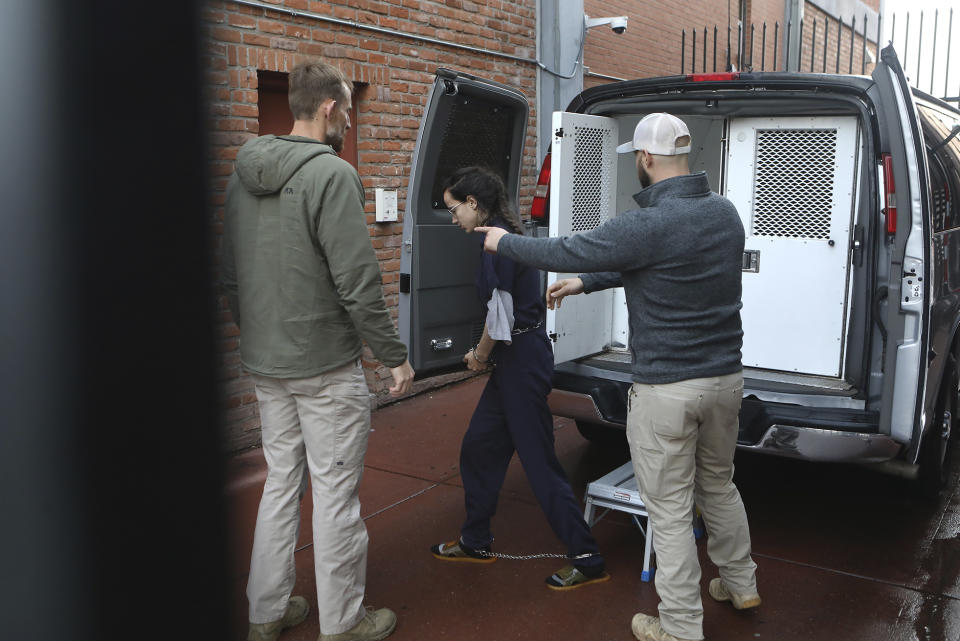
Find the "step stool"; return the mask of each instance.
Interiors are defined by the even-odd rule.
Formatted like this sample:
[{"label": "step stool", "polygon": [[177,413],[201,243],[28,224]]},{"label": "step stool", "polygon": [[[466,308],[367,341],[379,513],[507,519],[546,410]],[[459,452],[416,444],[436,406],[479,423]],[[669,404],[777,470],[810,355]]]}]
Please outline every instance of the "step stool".
[{"label": "step stool", "polygon": [[[631,460],[588,485],[585,495],[585,504],[584,519],[590,528],[610,510],[614,510],[629,513],[645,539],[643,566],[641,580],[648,583],[653,577],[655,570],[651,568],[652,544],[652,531],[646,506],[640,496]],[[693,518],[695,539],[700,539],[703,534],[702,524],[695,507]],[[594,515],[598,507],[606,510],[598,516]],[[641,516],[646,519],[646,529],[640,520]]]}]

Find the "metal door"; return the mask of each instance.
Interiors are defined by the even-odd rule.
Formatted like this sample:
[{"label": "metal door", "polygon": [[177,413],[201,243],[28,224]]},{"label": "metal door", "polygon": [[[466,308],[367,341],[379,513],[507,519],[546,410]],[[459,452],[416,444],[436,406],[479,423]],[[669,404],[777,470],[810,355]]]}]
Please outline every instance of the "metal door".
[{"label": "metal door", "polygon": [[500,173],[515,207],[520,183],[520,166],[526,134],[528,108],[526,98],[515,89],[476,77],[440,69],[428,97],[413,156],[404,217],[399,310],[399,331],[410,352],[410,361],[418,375],[446,368],[460,367],[463,355],[480,339],[484,321],[484,311],[476,293],[475,280],[483,239],[481,234],[466,234],[452,222],[443,202],[440,186],[450,173],[464,166],[484,165]]},{"label": "metal door", "polygon": [[848,274],[858,143],[858,122],[856,116],[743,118],[730,120],[726,169],[726,194],[738,209],[746,232],[743,279],[743,362],[745,366],[834,377],[841,376],[847,308]]},{"label": "metal door", "polygon": [[[550,237],[567,236],[595,228],[616,214],[618,122],[611,118],[556,111],[553,115],[552,165],[550,194]],[[613,290],[607,290],[584,296],[567,297],[559,309],[547,313],[547,331],[554,340],[555,361],[559,363],[602,351],[612,340]],[[551,283],[558,279],[577,276],[569,273],[549,273],[546,280]]]},{"label": "metal door", "polygon": [[891,263],[887,283],[888,295],[881,307],[882,321],[887,331],[887,344],[880,412],[880,431],[909,445],[907,460],[916,462],[921,435],[936,398],[937,385],[927,385],[927,362],[931,297],[927,283],[931,282],[929,197],[925,146],[911,90],[892,44],[881,50],[880,62],[871,74],[877,86],[876,111],[882,152],[889,155],[894,176],[895,196],[889,201],[886,193],[882,193],[886,214],[897,220],[895,234],[887,234],[883,242],[888,243]]}]

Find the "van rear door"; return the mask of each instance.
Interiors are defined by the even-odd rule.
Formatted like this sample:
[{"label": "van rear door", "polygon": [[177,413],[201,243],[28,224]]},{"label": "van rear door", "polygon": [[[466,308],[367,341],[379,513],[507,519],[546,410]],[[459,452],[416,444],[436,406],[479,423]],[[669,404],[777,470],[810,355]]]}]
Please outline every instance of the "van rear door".
[{"label": "van rear door", "polygon": [[895,232],[887,234],[886,242],[890,244],[890,274],[885,285],[888,291],[884,321],[887,332],[880,426],[880,431],[912,446],[910,457],[914,459],[924,416],[923,404],[926,393],[926,366],[930,297],[927,285],[930,281],[928,194],[926,190],[926,156],[913,97],[898,59],[891,45],[881,51],[881,59],[872,75],[879,93],[877,114],[882,153],[887,162],[878,165],[882,186],[885,172],[892,172],[894,192],[882,194],[887,215],[895,217]]},{"label": "van rear door", "polygon": [[404,216],[398,325],[401,337],[408,346],[410,362],[418,374],[459,367],[463,356],[481,337],[485,315],[475,290],[475,275],[481,253],[482,235],[465,233],[453,223],[442,199],[441,184],[453,171],[466,166],[483,165],[501,174],[512,202],[516,206],[520,181],[520,167],[526,135],[528,104],[524,95],[513,88],[473,76],[440,68],[428,96],[413,155]]},{"label": "van rear door", "polygon": [[732,118],[729,123],[725,193],[740,213],[746,234],[743,280],[743,366],[836,378],[842,374],[848,304],[848,268],[852,251],[851,237],[859,153],[858,117],[854,116],[763,117]]},{"label": "van rear door", "polygon": [[[618,122],[612,118],[575,113],[555,112],[552,121],[550,225],[550,237],[562,237],[593,229],[616,215],[617,173],[618,160],[616,150],[619,139]],[[586,296],[567,297],[561,306],[547,313],[547,331],[554,343],[555,362],[560,363],[602,351],[611,343],[614,290],[602,290]],[[577,277],[575,273],[548,273],[547,282],[552,283],[561,278]]]}]

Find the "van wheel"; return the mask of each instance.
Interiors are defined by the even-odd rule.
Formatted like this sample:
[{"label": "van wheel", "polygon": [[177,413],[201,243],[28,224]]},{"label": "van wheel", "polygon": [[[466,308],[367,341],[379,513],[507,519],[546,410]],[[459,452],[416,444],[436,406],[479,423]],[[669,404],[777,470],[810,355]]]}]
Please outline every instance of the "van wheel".
[{"label": "van wheel", "polygon": [[613,427],[580,421],[576,421],[576,426],[581,435],[590,442],[603,447],[617,448],[628,447],[625,430],[618,429]]},{"label": "van wheel", "polygon": [[933,419],[921,444],[919,479],[922,491],[928,495],[935,495],[946,485],[950,475],[949,462],[950,445],[957,426],[958,412],[960,408],[960,377],[958,377],[956,361],[952,353],[949,357],[941,384]]}]

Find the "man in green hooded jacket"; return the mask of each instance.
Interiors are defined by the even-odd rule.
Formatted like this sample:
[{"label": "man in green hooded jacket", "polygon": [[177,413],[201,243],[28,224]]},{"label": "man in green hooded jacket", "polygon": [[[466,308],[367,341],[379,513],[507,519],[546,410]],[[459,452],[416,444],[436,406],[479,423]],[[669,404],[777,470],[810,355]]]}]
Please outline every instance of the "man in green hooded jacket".
[{"label": "man in green hooded jacket", "polygon": [[305,620],[309,607],[304,597],[291,596],[295,578],[294,553],[299,527],[299,506],[309,468],[313,500],[313,544],[321,641],[359,641],[385,638],[397,624],[395,614],[386,608],[368,611],[363,606],[368,538],[360,513],[358,493],[370,424],[369,393],[359,361],[365,340],[378,360],[391,369],[394,383],[389,392],[397,397],[409,391],[415,377],[382,296],[380,267],[370,242],[364,212],[364,192],[356,169],[337,156],[350,123],[351,87],[343,73],[324,63],[304,63],[290,73],[289,101],[295,120],[290,136],[262,136],[246,143],[237,155],[236,169],[227,188],[223,242],[223,283],[233,317],[240,329],[241,361],[254,379],[261,417],[263,450],[269,467],[258,514],[247,594],[249,602],[249,641],[273,641],[285,629]]}]

